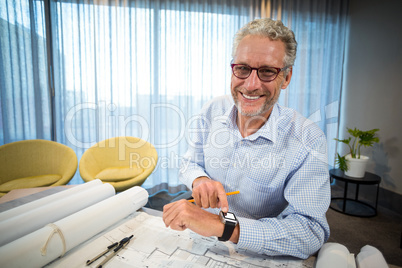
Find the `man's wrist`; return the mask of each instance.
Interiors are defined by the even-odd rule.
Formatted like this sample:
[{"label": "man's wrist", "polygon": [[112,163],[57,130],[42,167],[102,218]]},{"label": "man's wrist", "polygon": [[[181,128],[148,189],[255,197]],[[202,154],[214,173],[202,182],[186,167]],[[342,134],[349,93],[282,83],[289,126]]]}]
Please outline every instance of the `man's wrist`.
[{"label": "man's wrist", "polygon": [[213,214],[212,214],[214,219],[213,222],[209,222],[208,230],[209,230],[208,234],[205,236],[212,236],[221,237],[224,231],[225,226],[220,220],[219,215]]},{"label": "man's wrist", "polygon": [[237,244],[239,240],[240,230],[240,226],[238,223],[237,226],[236,226],[230,239],[228,240],[230,241],[236,244]]},{"label": "man's wrist", "polygon": [[205,176],[199,176],[201,177],[197,177],[196,180],[195,178],[192,184],[192,189],[193,189],[200,184],[202,180],[210,180],[210,178]]}]

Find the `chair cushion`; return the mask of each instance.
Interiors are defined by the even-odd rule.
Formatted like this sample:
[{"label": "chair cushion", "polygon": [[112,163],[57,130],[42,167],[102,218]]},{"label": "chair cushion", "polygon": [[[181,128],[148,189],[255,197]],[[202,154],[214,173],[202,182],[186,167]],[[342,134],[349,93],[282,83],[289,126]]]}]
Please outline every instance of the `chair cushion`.
[{"label": "chair cushion", "polygon": [[126,180],[131,179],[139,175],[144,171],[142,168],[138,167],[132,167],[127,166],[123,167],[112,167],[104,169],[95,176],[95,178],[99,179],[105,182],[109,182],[122,181]]},{"label": "chair cushion", "polygon": [[33,176],[22,178],[12,180],[4,183],[0,185],[0,192],[8,192],[15,189],[30,188],[37,187],[48,186],[60,180],[61,176],[57,174],[47,174],[45,175]]}]

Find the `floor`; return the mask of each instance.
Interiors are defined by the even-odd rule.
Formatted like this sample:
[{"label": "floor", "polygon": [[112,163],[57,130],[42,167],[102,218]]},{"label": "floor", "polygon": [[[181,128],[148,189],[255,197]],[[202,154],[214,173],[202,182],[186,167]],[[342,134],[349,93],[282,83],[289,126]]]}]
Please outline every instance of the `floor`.
[{"label": "floor", "polygon": [[[398,267],[402,267],[402,215],[396,213],[382,206],[378,206],[376,216],[367,218],[344,215],[330,208],[327,213],[327,218],[331,231],[329,242],[336,242],[345,245],[351,253],[358,254],[363,246],[368,245],[375,247],[381,251],[388,264]],[[332,185],[332,196],[342,196],[344,190]],[[364,199],[362,200],[374,206],[375,197],[372,196],[371,200]]]}]

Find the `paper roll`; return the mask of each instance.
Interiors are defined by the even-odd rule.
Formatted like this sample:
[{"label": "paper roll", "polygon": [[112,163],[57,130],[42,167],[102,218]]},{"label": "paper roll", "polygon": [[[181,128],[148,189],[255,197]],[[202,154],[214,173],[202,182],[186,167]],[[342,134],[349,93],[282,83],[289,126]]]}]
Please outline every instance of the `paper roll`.
[{"label": "paper roll", "polygon": [[15,208],[10,209],[0,213],[0,221],[7,220],[11,218],[32,210],[47,204],[51,203],[55,204],[56,203],[63,198],[85,190],[89,189],[98,185],[102,185],[102,180],[96,179],[89,182],[75,186],[71,188],[64,190],[61,192],[50,195],[28,203],[19,206]]},{"label": "paper roll", "polygon": [[132,188],[76,213],[56,222],[51,226],[47,226],[10,243],[0,248],[0,258],[2,267],[41,267],[61,256],[66,252],[85,241],[134,212],[146,204],[148,200],[148,194],[146,190],[137,186]]},{"label": "paper roll", "polygon": [[4,221],[0,222],[0,246],[2,246],[43,227],[47,224],[51,222],[57,221],[63,218],[112,196],[115,194],[114,187],[109,184],[101,184],[79,192],[74,193],[59,200],[53,203],[49,203],[40,207],[36,208]]},{"label": "paper roll", "polygon": [[359,253],[357,254],[356,259],[357,267],[362,268],[387,268],[389,267],[382,253],[376,248],[372,246],[368,245],[367,245],[363,247],[362,247]]},{"label": "paper roll", "polygon": [[356,268],[354,257],[345,246],[338,243],[327,242],[323,245],[318,254],[316,262],[316,268]]}]

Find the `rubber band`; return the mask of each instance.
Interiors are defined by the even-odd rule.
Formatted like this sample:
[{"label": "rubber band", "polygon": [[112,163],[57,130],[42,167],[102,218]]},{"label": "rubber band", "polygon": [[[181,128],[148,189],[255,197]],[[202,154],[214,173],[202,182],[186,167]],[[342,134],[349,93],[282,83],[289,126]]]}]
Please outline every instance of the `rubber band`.
[{"label": "rubber band", "polygon": [[47,247],[54,234],[58,233],[63,244],[63,251],[60,257],[64,256],[64,255],[66,252],[66,242],[63,233],[59,227],[53,223],[49,223],[47,226],[51,227],[53,230],[51,234],[49,236],[46,242],[40,251],[41,251],[42,256],[45,256],[47,252]]}]

